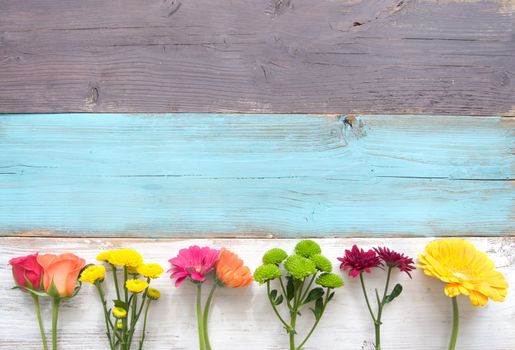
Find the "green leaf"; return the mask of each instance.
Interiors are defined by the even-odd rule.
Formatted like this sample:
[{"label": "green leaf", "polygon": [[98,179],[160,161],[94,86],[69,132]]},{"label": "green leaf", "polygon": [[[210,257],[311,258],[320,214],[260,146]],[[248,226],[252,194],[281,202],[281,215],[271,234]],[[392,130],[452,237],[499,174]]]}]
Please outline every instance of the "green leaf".
[{"label": "green leaf", "polygon": [[391,293],[385,297],[384,303],[386,304],[391,302],[392,301],[400,295],[403,289],[402,285],[400,284],[396,284]]},{"label": "green leaf", "polygon": [[126,303],[121,300],[113,300],[114,304],[115,307],[119,307],[124,309],[127,310],[128,310],[128,306],[127,303]]},{"label": "green leaf", "polygon": [[318,299],[323,296],[324,292],[323,288],[315,288],[311,290],[306,298],[303,303],[305,304]]},{"label": "green leaf", "polygon": [[283,301],[283,295],[279,295],[278,297],[278,291],[274,289],[270,293],[270,298],[273,304],[276,305],[280,305]]},{"label": "green leaf", "polygon": [[335,292],[333,292],[329,295],[328,300],[328,302],[332,300],[335,294]]},{"label": "green leaf", "polygon": [[32,294],[43,297],[49,297],[49,295],[42,291],[38,291],[31,289],[27,287],[19,286],[15,286],[11,288],[14,289],[19,289],[23,291],[26,291]]},{"label": "green leaf", "polygon": [[288,301],[291,301],[294,297],[294,291],[295,291],[293,279],[291,276],[288,276],[287,278],[288,280],[286,288],[286,297]]},{"label": "green leaf", "polygon": [[313,313],[315,318],[317,321],[322,317],[324,306],[323,298],[318,298],[315,303],[315,307],[310,309]]},{"label": "green leaf", "polygon": [[323,304],[323,300],[321,297],[317,299],[315,303],[315,314],[316,320],[319,320],[321,317],[323,312],[324,302]]}]

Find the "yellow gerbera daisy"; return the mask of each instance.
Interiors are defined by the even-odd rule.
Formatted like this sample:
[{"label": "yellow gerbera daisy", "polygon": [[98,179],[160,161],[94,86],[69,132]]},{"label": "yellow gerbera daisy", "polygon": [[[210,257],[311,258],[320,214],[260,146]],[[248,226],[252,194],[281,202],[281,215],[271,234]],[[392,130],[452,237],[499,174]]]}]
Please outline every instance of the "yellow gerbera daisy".
[{"label": "yellow gerbera daisy", "polygon": [[483,252],[476,250],[473,244],[463,239],[457,238],[435,240],[426,246],[424,254],[419,255],[420,264],[417,266],[422,269],[426,275],[439,279],[447,284],[444,289],[446,296],[453,297],[462,294],[469,296],[471,304],[475,306],[483,306],[487,304],[489,298],[495,301],[503,302],[507,294],[508,284],[501,272],[495,271],[495,266],[492,260]]},{"label": "yellow gerbera daisy", "polygon": [[149,285],[146,281],[141,280],[137,279],[130,279],[126,281],[126,288],[130,291],[134,293],[139,293],[146,289]]}]

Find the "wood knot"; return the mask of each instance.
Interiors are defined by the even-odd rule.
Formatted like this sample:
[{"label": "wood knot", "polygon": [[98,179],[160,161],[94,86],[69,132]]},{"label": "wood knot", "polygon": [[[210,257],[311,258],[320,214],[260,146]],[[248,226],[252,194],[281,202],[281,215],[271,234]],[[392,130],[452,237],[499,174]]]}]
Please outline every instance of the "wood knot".
[{"label": "wood knot", "polygon": [[99,87],[95,85],[89,87],[89,94],[86,99],[85,103],[87,111],[88,110],[93,110],[93,109],[98,103],[98,102],[100,95],[99,91]]},{"label": "wood knot", "polygon": [[170,17],[179,11],[179,10],[182,5],[181,1],[175,0],[164,0],[163,3],[163,9],[165,16],[166,17]]},{"label": "wood knot", "polygon": [[269,4],[265,11],[265,14],[274,16],[279,15],[285,12],[286,9],[293,9],[294,5],[293,4],[293,0],[271,0]]},{"label": "wood knot", "polygon": [[356,119],[356,115],[354,114],[348,114],[344,119],[344,125],[347,125],[351,127],[352,128],[354,123]]}]

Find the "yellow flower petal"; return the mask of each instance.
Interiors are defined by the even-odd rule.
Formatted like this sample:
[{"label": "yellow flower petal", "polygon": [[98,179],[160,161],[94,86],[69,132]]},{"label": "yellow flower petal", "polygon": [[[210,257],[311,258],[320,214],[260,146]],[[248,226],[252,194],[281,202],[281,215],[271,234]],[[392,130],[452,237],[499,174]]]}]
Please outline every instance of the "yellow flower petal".
[{"label": "yellow flower petal", "polygon": [[488,297],[484,295],[481,293],[475,291],[471,291],[470,296],[469,294],[470,302],[473,306],[484,306],[486,305],[488,301]]}]

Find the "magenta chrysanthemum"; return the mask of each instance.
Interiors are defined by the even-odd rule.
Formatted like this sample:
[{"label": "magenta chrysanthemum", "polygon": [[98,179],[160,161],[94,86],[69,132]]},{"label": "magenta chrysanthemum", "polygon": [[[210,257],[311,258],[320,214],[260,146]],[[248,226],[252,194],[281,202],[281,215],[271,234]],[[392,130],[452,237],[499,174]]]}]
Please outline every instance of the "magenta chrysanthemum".
[{"label": "magenta chrysanthemum", "polygon": [[374,248],[375,251],[384,264],[389,267],[397,267],[402,272],[406,272],[411,279],[411,273],[415,268],[413,259],[408,257],[401,253],[396,252],[385,247]]},{"label": "magenta chrysanthemum", "polygon": [[357,247],[357,245],[354,245],[351,250],[345,250],[345,256],[337,259],[341,262],[340,269],[346,270],[350,268],[349,276],[354,277],[358,276],[361,272],[366,272],[370,273],[372,268],[381,266],[381,262],[375,251],[372,249],[365,251]]},{"label": "magenta chrysanthemum", "polygon": [[169,260],[172,266],[172,268],[167,272],[172,272],[170,279],[176,279],[175,286],[178,287],[183,283],[185,279],[189,277],[193,282],[202,282],[206,280],[206,276],[205,275],[212,271],[219,256],[219,250],[208,248],[210,247],[200,247],[195,245],[185,249],[181,249],[176,257]]}]

